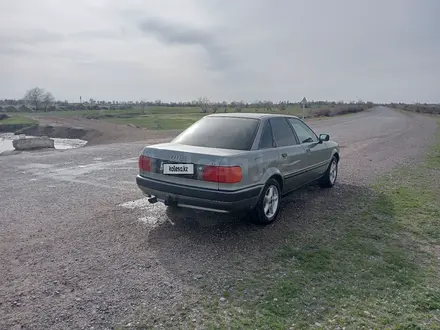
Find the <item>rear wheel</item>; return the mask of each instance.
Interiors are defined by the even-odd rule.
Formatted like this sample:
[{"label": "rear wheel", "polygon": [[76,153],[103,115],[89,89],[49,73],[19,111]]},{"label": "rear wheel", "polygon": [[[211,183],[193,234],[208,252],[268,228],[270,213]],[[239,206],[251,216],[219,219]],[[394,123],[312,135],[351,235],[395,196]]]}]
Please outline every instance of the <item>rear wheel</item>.
[{"label": "rear wheel", "polygon": [[319,185],[324,188],[329,188],[333,187],[336,182],[337,177],[338,173],[338,161],[336,157],[333,157],[331,163],[330,163],[328,168],[321,180],[320,179]]},{"label": "rear wheel", "polygon": [[259,201],[251,213],[251,222],[258,224],[269,224],[275,221],[279,214],[280,209],[281,195],[280,186],[278,182],[274,179],[270,179],[266,184],[260,197]]}]

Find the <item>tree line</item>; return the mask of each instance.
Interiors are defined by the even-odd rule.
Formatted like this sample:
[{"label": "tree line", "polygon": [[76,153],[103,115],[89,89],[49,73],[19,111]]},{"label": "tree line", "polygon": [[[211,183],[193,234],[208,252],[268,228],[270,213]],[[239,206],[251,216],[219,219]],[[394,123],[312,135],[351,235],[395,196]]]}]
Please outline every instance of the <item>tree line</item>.
[{"label": "tree line", "polygon": [[[127,109],[136,107],[144,109],[148,107],[199,107],[202,113],[210,111],[214,112],[221,111],[225,109],[232,108],[239,112],[244,109],[249,108],[261,109],[263,111],[270,111],[273,109],[285,110],[289,107],[301,106],[301,102],[283,101],[275,102],[267,100],[259,100],[248,102],[242,100],[238,101],[211,101],[208,97],[204,96],[192,101],[178,102],[164,102],[160,100],[150,101],[141,100],[139,101],[114,101],[96,100],[91,98],[87,101],[83,101],[81,96],[78,103],[73,103],[66,101],[56,100],[53,94],[38,86],[27,91],[22,99],[18,100],[8,99],[0,100],[0,105],[25,105],[30,107],[36,111],[48,111],[55,110],[59,107],[67,107],[71,109],[75,109],[72,104],[79,105],[78,109],[115,109]],[[373,103],[360,101],[347,102],[341,101],[337,102],[333,101],[310,101],[304,106],[307,108],[313,107],[334,106],[346,104],[369,105],[373,106]]]}]

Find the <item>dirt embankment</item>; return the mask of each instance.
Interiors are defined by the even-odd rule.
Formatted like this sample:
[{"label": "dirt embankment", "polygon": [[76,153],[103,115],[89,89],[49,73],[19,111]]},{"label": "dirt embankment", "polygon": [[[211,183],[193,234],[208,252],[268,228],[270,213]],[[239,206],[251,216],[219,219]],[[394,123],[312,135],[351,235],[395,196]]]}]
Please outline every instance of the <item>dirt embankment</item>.
[{"label": "dirt embankment", "polygon": [[95,135],[99,135],[99,132],[92,130],[85,129],[81,128],[75,128],[62,126],[40,125],[33,125],[22,128],[14,132],[17,134],[23,134],[31,136],[48,136],[54,138],[59,138],[82,139],[86,139],[86,137],[91,137]]},{"label": "dirt embankment", "polygon": [[33,125],[31,124],[4,124],[0,125],[0,133],[12,133],[24,128],[31,126]]},{"label": "dirt embankment", "polygon": [[34,119],[38,120],[41,124],[28,127],[15,132],[28,135],[39,136],[48,136],[54,138],[69,138],[80,139],[88,141],[88,145],[106,144],[124,142],[143,141],[141,140],[167,138],[177,135],[180,131],[176,130],[170,131],[155,131],[131,126],[114,124],[106,122],[82,118],[66,118],[39,116],[35,116]]}]

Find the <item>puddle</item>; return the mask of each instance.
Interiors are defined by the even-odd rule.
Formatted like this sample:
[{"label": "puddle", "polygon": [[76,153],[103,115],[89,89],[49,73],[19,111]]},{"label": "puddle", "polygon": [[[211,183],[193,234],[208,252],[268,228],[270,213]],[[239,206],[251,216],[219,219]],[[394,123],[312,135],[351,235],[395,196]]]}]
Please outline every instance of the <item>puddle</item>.
[{"label": "puddle", "polygon": [[[83,140],[77,139],[68,139],[56,138],[52,138],[54,141],[55,149],[67,149],[78,148],[83,146],[88,142]],[[18,136],[13,133],[0,133],[0,153],[7,151],[11,151],[15,150],[12,143],[13,140],[18,139]],[[25,136],[28,137],[34,137],[32,136]]]},{"label": "puddle", "polygon": [[188,221],[186,223],[195,223],[198,227],[205,228],[212,228],[221,225],[238,222],[242,220],[243,216],[240,215],[236,216],[228,214],[224,214],[201,211],[202,210],[183,209],[178,209],[177,213],[171,216],[166,212],[167,208],[163,203],[159,202],[152,204],[148,202],[148,198],[143,198],[137,200],[126,202],[118,205],[121,207],[133,210],[137,210],[141,211],[137,218],[137,221],[141,222],[149,227],[157,227],[168,222],[172,227],[176,225],[176,219]]},{"label": "puddle", "polygon": [[[168,221],[173,225],[175,225],[171,221],[165,214],[166,206],[161,203],[157,203],[153,204],[149,203],[147,198],[137,200],[128,202],[119,205],[119,206],[130,209],[134,210],[136,209],[144,211],[144,216],[138,218],[138,222],[139,221],[149,226],[156,227]],[[149,215],[145,215],[146,212]]]}]

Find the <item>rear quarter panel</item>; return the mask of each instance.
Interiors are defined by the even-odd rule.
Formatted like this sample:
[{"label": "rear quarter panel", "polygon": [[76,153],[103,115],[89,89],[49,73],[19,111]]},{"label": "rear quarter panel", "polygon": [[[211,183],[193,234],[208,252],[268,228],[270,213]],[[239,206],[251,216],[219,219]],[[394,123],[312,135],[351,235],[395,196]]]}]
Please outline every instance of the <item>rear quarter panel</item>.
[{"label": "rear quarter panel", "polygon": [[219,190],[228,190],[230,191],[251,188],[258,186],[263,187],[266,182],[272,175],[277,174],[281,175],[278,169],[280,165],[279,163],[279,151],[275,149],[266,149],[262,150],[249,151],[239,155],[224,157],[221,162],[221,166],[239,166],[242,168],[243,178],[241,182],[233,184],[219,184]]}]

